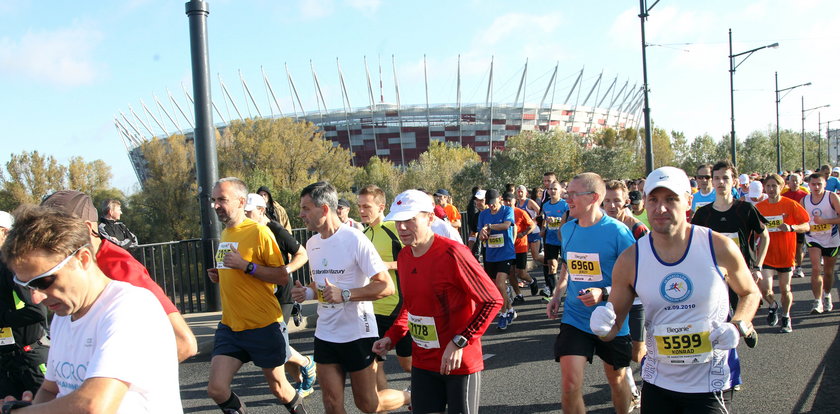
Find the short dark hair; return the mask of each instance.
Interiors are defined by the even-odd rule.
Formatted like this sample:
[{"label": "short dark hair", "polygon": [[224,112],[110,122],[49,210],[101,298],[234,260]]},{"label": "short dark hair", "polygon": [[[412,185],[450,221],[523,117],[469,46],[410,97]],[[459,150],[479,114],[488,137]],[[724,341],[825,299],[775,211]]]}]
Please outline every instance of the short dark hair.
[{"label": "short dark hair", "polygon": [[821,179],[826,180],[826,176],[823,174],[818,172],[814,172],[807,177],[808,182],[809,182],[814,179]]},{"label": "short dark hair", "polygon": [[727,160],[722,160],[715,163],[712,168],[712,172],[718,171],[724,169],[729,169],[731,172],[733,177],[738,177],[738,172],[735,166],[731,161]]},{"label": "short dark hair", "polygon": [[15,220],[14,226],[9,232],[6,240],[2,247],[2,258],[8,264],[15,263],[24,256],[35,250],[42,250],[55,255],[64,256],[70,255],[74,251],[90,243],[90,230],[82,219],[54,208],[24,204],[14,212]]},{"label": "short dark hair", "polygon": [[327,205],[332,211],[336,211],[338,206],[338,196],[337,191],[334,186],[329,183],[324,181],[320,181],[306,186],[300,193],[300,199],[308,195],[311,198],[314,205],[319,207],[325,205]]}]

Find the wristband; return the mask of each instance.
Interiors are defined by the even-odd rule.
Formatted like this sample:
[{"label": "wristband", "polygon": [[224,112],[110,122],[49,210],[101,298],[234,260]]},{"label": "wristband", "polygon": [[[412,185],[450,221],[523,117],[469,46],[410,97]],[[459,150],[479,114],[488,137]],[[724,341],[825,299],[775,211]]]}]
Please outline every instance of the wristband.
[{"label": "wristband", "polygon": [[13,409],[21,408],[30,406],[32,402],[26,401],[10,401],[2,403],[4,404],[0,408],[0,414],[10,414]]},{"label": "wristband", "polygon": [[313,289],[309,287],[306,288],[305,299],[307,300],[311,300],[315,298],[315,293]]}]

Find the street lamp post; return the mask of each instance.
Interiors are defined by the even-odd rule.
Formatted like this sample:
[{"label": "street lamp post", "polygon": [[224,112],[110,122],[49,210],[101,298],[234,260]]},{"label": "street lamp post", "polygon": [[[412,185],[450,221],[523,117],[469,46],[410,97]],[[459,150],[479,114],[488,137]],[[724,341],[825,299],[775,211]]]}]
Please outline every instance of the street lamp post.
[{"label": "street lamp post", "polygon": [[805,109],[804,104],[804,95],[801,99],[802,105],[802,114],[801,121],[802,119],[801,128],[801,135],[802,155],[801,153],[802,159],[802,170],[805,171],[805,123],[806,113],[815,110],[823,108],[830,107],[830,104],[823,105],[807,109]]},{"label": "street lamp post", "polygon": [[778,72],[775,72],[775,88],[776,120],[776,130],[777,140],[776,144],[777,166],[777,171],[781,173],[782,169],[781,154],[780,133],[779,120],[779,105],[782,98],[788,94],[780,95],[780,93],[785,91],[789,92],[794,89],[803,86],[807,86],[811,85],[811,82],[806,83],[786,88],[779,89],[778,84]]},{"label": "street lamp post", "polygon": [[647,74],[646,55],[645,22],[650,11],[660,0],[656,0],[649,8],[646,0],[640,0],[640,13],[639,15],[641,22],[642,58],[643,62],[643,86],[644,104],[643,113],[644,119],[646,158],[645,157],[646,173],[649,174],[653,169],[652,134],[651,128],[649,100],[648,95],[649,91]]},{"label": "street lamp post", "polygon": [[[830,123],[840,121],[840,119],[836,119],[823,122],[819,121],[818,117],[818,124],[819,124],[818,131],[818,161],[821,165],[821,126],[825,123],[827,126],[826,143],[826,151],[827,163],[831,163],[830,150]],[[818,112],[818,116],[821,114]]]},{"label": "street lamp post", "polygon": [[[729,39],[730,91],[731,117],[731,135],[730,133],[731,153],[732,161],[733,165],[737,165],[736,154],[735,120],[734,111],[734,73],[738,66],[739,66],[755,52],[767,48],[778,48],[779,42],[763,46],[735,54],[732,51],[732,32],[730,27],[729,32]],[[746,55],[741,61],[736,64],[735,58]]]}]

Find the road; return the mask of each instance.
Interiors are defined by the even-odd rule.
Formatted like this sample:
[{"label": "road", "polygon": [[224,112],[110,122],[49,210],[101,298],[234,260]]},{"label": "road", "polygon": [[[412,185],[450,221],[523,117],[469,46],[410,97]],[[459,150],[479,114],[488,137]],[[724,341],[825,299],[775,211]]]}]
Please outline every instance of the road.
[{"label": "road", "polygon": [[[744,386],[734,397],[734,411],[742,413],[840,413],[840,341],[838,337],[840,310],[820,315],[809,315],[811,292],[808,278],[794,279],[793,286],[796,301],[793,308],[794,331],[789,334],[777,333],[778,328],[770,328],[765,324],[766,307],[759,310],[754,322],[760,335],[758,346],[752,350],[740,345]],[[505,331],[497,331],[494,323],[484,337],[485,369],[482,380],[481,413],[560,413],[560,374],[558,365],[553,359],[552,349],[559,322],[546,319],[542,299],[528,296],[526,303],[518,307],[520,317]],[[216,405],[205,395],[210,357],[203,355],[182,364],[180,372],[181,392],[185,413],[219,413]],[[285,411],[268,391],[260,371],[251,364],[247,364],[234,380],[233,388],[247,404],[249,413],[276,413]],[[602,365],[596,356],[595,364],[587,367],[583,392],[588,411],[594,413],[612,413],[609,390],[602,372]],[[403,389],[408,386],[408,374],[400,372],[393,356],[385,363],[392,388]],[[291,335],[292,345],[304,354],[312,354],[312,330],[308,329]],[[316,391],[305,400],[309,413],[323,413],[320,394],[316,384]],[[349,413],[358,413],[353,404],[348,385],[345,396],[345,405]],[[638,364],[633,366],[638,381]]]}]

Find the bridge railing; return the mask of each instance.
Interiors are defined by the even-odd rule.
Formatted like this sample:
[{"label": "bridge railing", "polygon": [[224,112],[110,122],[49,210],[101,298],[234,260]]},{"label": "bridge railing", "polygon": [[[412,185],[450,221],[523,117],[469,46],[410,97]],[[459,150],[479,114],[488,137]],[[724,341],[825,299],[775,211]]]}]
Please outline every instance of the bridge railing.
[{"label": "bridge railing", "polygon": [[[210,283],[205,270],[214,267],[215,263],[205,264],[201,252],[201,239],[189,239],[179,241],[145,244],[128,249],[131,254],[147,268],[152,279],[161,286],[166,294],[182,313],[193,313],[210,311],[206,300],[206,291]],[[305,285],[311,282],[311,275],[308,263],[292,274],[293,279],[286,290],[293,286],[295,279]],[[303,246],[314,233],[304,228],[292,229],[292,236]],[[467,240],[467,215],[463,213],[461,234],[463,239]],[[290,302],[290,296],[281,292],[277,295],[283,303]]]}]

